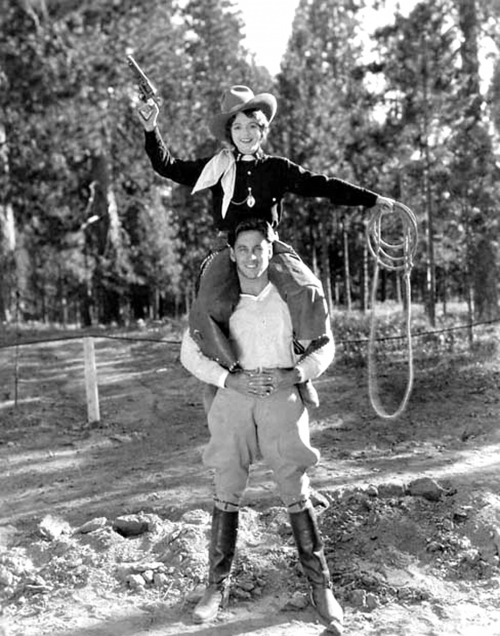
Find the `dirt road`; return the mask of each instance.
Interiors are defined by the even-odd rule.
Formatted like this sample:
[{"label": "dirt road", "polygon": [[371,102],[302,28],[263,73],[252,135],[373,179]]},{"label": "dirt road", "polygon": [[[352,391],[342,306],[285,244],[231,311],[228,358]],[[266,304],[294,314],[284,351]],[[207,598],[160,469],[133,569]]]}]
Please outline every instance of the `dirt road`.
[{"label": "dirt road", "polygon": [[[197,627],[190,621],[190,609],[199,595],[206,567],[206,549],[210,515],[210,480],[199,459],[207,435],[199,385],[179,366],[177,345],[102,338],[96,341],[101,413],[101,425],[90,427],[86,422],[81,339],[0,350],[0,510],[0,595],[7,632],[13,636],[168,636],[191,634],[202,636],[312,636],[323,632],[307,602],[306,587],[297,562],[289,527],[266,467],[255,467],[246,497],[230,605],[214,625]],[[395,422],[378,419],[369,404],[365,370],[337,363],[317,384],[322,404],[313,416],[312,439],[323,455],[321,464],[312,474],[320,520],[337,593],[346,611],[346,635],[500,636],[500,470],[500,362],[497,356],[440,357],[417,364],[414,389],[406,413]],[[387,399],[397,399],[405,385],[404,369],[389,368],[381,377]],[[117,531],[123,516],[142,525],[139,533],[127,537]],[[17,407],[14,407],[16,355],[18,368]],[[159,335],[143,332],[136,337]]]}]

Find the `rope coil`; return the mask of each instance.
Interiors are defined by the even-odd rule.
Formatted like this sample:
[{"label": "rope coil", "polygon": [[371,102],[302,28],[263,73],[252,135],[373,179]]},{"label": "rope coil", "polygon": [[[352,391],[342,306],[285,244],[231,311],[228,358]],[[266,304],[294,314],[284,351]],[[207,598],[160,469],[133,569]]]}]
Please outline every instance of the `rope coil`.
[{"label": "rope coil", "polygon": [[[374,273],[371,294],[371,313],[370,330],[368,346],[368,381],[370,401],[374,410],[379,417],[386,419],[395,419],[401,415],[406,408],[413,385],[413,354],[411,338],[411,284],[410,280],[414,256],[416,252],[418,240],[418,230],[416,216],[408,207],[399,202],[394,202],[393,207],[383,206],[375,207],[366,229],[368,247],[375,261]],[[397,272],[402,272],[406,302],[405,332],[408,346],[408,377],[404,396],[398,408],[392,413],[388,413],[383,407],[380,400],[376,374],[375,351],[375,311],[379,272],[381,268]],[[391,221],[396,220],[402,228],[403,241],[391,243],[382,238],[382,225],[386,215]]]}]

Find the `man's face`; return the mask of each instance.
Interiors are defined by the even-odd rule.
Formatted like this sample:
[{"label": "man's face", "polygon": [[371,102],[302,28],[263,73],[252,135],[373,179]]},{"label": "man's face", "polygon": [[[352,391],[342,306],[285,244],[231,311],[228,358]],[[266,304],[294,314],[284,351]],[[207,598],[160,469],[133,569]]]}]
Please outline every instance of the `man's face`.
[{"label": "man's face", "polygon": [[256,280],[263,276],[267,276],[267,271],[272,253],[272,245],[263,235],[260,231],[254,230],[242,231],[238,236],[235,243],[234,248],[231,248],[231,258],[236,263],[236,267],[240,276],[249,280]]}]

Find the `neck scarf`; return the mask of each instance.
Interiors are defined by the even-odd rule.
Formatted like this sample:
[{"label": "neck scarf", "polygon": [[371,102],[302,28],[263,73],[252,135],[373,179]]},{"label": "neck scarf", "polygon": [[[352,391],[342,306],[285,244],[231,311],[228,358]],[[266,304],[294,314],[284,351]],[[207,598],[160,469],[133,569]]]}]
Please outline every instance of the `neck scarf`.
[{"label": "neck scarf", "polygon": [[212,157],[204,167],[195,185],[192,190],[192,194],[215,185],[220,179],[223,190],[223,199],[221,212],[222,218],[225,218],[226,213],[233,195],[234,191],[236,172],[236,160],[234,154],[228,149],[224,149]]}]

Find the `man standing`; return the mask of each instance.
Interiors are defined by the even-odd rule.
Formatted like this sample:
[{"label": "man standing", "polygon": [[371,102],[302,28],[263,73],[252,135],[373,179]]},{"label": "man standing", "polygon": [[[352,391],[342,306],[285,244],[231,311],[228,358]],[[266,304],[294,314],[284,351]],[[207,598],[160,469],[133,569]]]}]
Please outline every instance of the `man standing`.
[{"label": "man standing", "polygon": [[[312,601],[321,619],[332,634],[342,635],[343,613],[331,590],[330,576],[313,508],[309,498],[309,480],[306,469],[318,463],[320,453],[310,445],[309,418],[304,401],[306,382],[319,376],[333,360],[334,346],[329,321],[325,319],[324,336],[316,343],[294,341],[291,316],[287,305],[267,276],[275,232],[268,223],[259,219],[248,219],[239,224],[229,238],[231,259],[235,264],[241,292],[239,301],[230,319],[228,341],[238,361],[237,368],[229,371],[216,361],[206,357],[188,331],[184,335],[181,351],[181,362],[195,377],[218,388],[208,411],[209,441],[203,455],[204,464],[214,470],[215,490],[209,557],[208,587],[194,611],[194,620],[201,623],[213,619],[228,597],[230,571],[236,546],[239,504],[247,484],[250,465],[262,457],[273,471],[283,502],[287,507],[300,561],[311,588]],[[317,289],[321,290],[321,284],[317,280]]]}]

